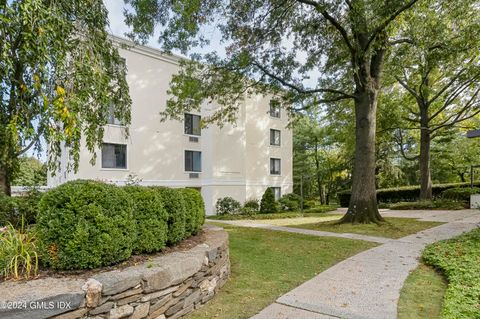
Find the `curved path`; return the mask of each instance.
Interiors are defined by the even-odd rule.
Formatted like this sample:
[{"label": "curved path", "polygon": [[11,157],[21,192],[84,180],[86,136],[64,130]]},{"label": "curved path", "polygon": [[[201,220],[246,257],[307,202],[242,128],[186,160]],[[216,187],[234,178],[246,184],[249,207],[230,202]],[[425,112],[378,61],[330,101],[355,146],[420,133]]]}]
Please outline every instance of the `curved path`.
[{"label": "curved path", "polygon": [[[442,221],[448,223],[395,240],[382,238],[383,242],[377,241],[378,237],[357,238],[362,235],[349,234],[349,238],[375,241],[383,244],[353,256],[337,264],[279,298],[275,302],[251,319],[320,319],[337,318],[360,319],[392,319],[397,318],[397,304],[402,286],[409,273],[417,267],[419,258],[425,246],[437,241],[454,237],[480,226],[480,210],[464,210],[461,211],[382,211],[383,216],[418,218],[423,220]],[[285,227],[273,226],[267,227],[263,224],[255,224],[237,221],[228,223],[239,226],[269,228],[273,230],[294,231],[299,229]],[[345,237],[344,234],[326,233],[330,236]],[[311,235],[323,235],[311,233]]]}]

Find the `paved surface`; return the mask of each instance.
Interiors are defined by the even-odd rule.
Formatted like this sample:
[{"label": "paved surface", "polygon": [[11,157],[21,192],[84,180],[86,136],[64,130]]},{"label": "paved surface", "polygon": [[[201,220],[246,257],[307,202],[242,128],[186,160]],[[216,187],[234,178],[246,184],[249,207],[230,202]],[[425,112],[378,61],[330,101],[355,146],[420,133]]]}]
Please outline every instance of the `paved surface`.
[{"label": "paved surface", "polygon": [[[349,258],[328,269],[317,276],[277,299],[277,301],[257,314],[251,319],[326,319],[337,318],[360,319],[393,319],[397,317],[397,304],[402,286],[409,273],[418,266],[418,260],[425,246],[436,241],[454,237],[480,226],[480,210],[444,211],[396,211],[382,210],[382,216],[417,218],[422,220],[448,222],[446,224],[422,231],[396,240],[384,239],[383,244]],[[339,235],[350,235],[346,238],[369,240],[361,237],[368,237],[372,241],[380,242],[377,237],[302,230],[293,228],[273,226],[242,221],[227,222],[239,226],[264,228],[268,229],[299,232],[311,235],[345,237]]]}]

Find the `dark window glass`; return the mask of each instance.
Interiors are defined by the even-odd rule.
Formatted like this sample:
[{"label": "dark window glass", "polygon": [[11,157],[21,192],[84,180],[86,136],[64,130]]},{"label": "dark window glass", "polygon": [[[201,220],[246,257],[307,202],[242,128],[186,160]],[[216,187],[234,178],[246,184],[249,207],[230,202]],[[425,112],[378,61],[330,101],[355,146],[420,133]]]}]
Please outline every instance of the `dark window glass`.
[{"label": "dark window glass", "polygon": [[281,163],[280,159],[276,158],[271,158],[270,161],[270,174],[275,175],[280,175],[281,173]]},{"label": "dark window glass", "polygon": [[281,144],[281,134],[280,130],[270,129],[270,145],[280,146]]},{"label": "dark window glass", "polygon": [[271,117],[280,118],[280,102],[276,100],[271,100],[270,103],[270,115]]},{"label": "dark window glass", "polygon": [[190,172],[201,172],[201,152],[197,151],[185,151],[185,171]]},{"label": "dark window glass", "polygon": [[116,144],[102,143],[102,168],[113,168],[126,169],[127,167],[126,158],[127,146],[122,144]]},{"label": "dark window glass", "polygon": [[201,117],[202,116],[185,113],[185,123],[184,130],[185,134],[191,135],[195,135],[200,136],[201,134]]}]

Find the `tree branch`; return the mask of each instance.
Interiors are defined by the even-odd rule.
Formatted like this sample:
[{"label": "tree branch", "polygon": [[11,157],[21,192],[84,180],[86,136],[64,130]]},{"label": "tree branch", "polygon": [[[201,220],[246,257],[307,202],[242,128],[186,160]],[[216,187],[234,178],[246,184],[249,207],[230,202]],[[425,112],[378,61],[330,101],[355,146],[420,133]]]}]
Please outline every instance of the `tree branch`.
[{"label": "tree branch", "polygon": [[412,0],[397,10],[373,31],[369,39],[365,48],[366,49],[368,48],[378,35],[380,33],[385,29],[387,28],[390,23],[396,19],[396,17],[406,10],[413,6],[418,0]]},{"label": "tree branch", "polygon": [[354,95],[346,93],[342,91],[333,89],[325,88],[306,90],[292,83],[286,81],[282,78],[274,74],[257,62],[254,62],[251,64],[261,70],[264,74],[280,83],[284,86],[294,90],[301,94],[327,93],[336,94],[340,96],[331,100],[333,101],[337,101],[340,99],[353,99],[357,98]]}]

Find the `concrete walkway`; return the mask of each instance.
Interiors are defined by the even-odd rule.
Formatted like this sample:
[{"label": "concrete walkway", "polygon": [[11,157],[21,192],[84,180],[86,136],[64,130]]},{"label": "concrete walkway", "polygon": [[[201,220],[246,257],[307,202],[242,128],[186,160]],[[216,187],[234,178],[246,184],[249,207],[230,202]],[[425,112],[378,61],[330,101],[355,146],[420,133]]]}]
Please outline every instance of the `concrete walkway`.
[{"label": "concrete walkway", "polygon": [[446,224],[422,231],[396,240],[351,234],[341,234],[306,230],[268,225],[242,221],[230,221],[226,223],[238,226],[252,227],[301,233],[320,236],[331,236],[374,241],[383,244],[353,256],[337,264],[279,298],[272,304],[250,319],[326,319],[337,318],[360,319],[397,319],[397,304],[402,286],[409,273],[417,267],[419,258],[425,246],[437,241],[454,237],[480,226],[480,210],[444,211],[396,211],[382,210],[381,215],[388,217],[401,217],[416,218],[423,220],[447,222]]},{"label": "concrete walkway", "polygon": [[397,304],[402,286],[409,273],[418,266],[418,260],[425,246],[437,241],[454,237],[478,227],[480,223],[480,211],[474,210],[467,210],[459,212],[424,212],[412,211],[407,214],[392,211],[383,212],[383,216],[419,218],[426,220],[444,221],[453,220],[446,224],[422,231],[416,234],[404,237],[397,240],[391,240],[382,245],[363,252],[349,258],[330,268],[281,297],[274,303],[251,319],[320,319],[337,318],[360,319],[392,319],[397,318]]}]

